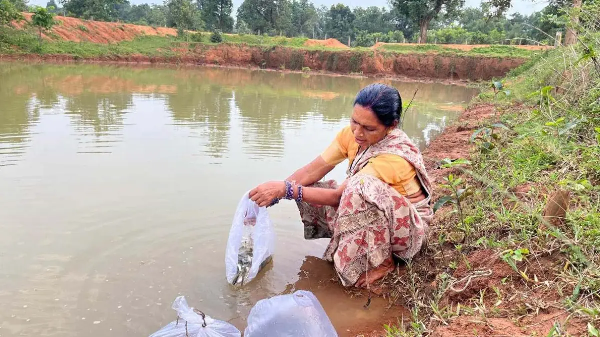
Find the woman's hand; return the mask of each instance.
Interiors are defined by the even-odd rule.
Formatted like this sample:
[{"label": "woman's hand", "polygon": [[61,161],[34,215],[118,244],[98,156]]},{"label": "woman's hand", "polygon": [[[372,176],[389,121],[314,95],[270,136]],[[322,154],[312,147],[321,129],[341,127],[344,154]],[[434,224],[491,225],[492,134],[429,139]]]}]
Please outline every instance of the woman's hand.
[{"label": "woman's hand", "polygon": [[283,198],[285,195],[285,182],[281,181],[273,181],[264,183],[251,190],[249,194],[250,199],[256,203],[260,207],[268,206],[272,203],[275,198]]}]

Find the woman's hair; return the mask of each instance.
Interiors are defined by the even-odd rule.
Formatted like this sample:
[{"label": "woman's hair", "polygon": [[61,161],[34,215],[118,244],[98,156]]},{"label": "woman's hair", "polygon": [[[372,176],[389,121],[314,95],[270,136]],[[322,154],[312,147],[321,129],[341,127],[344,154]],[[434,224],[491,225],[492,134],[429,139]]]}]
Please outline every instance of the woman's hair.
[{"label": "woman's hair", "polygon": [[402,109],[402,100],[399,91],[393,87],[380,83],[376,83],[364,87],[357,95],[354,102],[354,105],[358,104],[365,108],[370,108],[376,115],[382,124],[386,126],[392,126],[395,122],[400,120]]}]

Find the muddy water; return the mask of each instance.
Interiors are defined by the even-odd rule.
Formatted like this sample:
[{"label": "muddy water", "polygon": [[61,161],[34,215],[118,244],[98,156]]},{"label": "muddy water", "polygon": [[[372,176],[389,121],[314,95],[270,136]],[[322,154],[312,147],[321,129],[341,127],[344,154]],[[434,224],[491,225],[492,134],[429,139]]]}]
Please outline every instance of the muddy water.
[{"label": "muddy water", "polygon": [[[0,63],[0,304],[0,336],[146,336],[176,317],[170,306],[176,295],[185,295],[189,303],[217,318],[228,320],[243,329],[248,311],[257,300],[297,288],[302,265],[307,256],[321,256],[327,241],[303,241],[300,219],[292,203],[282,203],[269,211],[276,228],[277,239],[275,260],[259,278],[240,292],[229,287],[225,281],[224,256],[226,239],[235,207],[243,193],[264,180],[281,179],[322,152],[342,126],[347,125],[354,95],[362,87],[376,80],[226,69],[198,68],[170,69],[85,65],[30,65]],[[422,147],[458,115],[461,106],[476,94],[474,90],[451,85],[392,82],[408,100],[418,87],[414,105],[404,121],[405,131]],[[361,313],[341,295],[336,298],[321,297],[340,334],[347,330],[343,322]],[[345,167],[339,167],[330,175],[342,179]]]}]

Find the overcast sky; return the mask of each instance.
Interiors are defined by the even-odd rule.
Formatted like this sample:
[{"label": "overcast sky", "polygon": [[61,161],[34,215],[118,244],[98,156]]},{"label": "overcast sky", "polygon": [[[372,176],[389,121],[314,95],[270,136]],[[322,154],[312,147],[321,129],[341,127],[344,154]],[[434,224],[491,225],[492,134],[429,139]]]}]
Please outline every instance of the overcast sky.
[{"label": "overcast sky", "polygon": [[[528,15],[534,12],[542,9],[547,5],[548,1],[534,0],[513,0],[513,6],[508,13],[513,13],[518,12],[522,14]],[[313,3],[317,6],[325,5],[329,7],[334,4],[341,3],[345,4],[351,7],[361,6],[366,7],[364,0],[313,0]],[[388,6],[388,0],[370,0],[367,6]],[[158,4],[163,3],[163,0],[130,0],[131,4],[153,3]],[[466,0],[466,6],[471,7],[479,7],[481,1],[473,0]],[[40,5],[45,6],[48,0],[30,0],[28,4],[35,5]],[[243,0],[233,0],[234,6],[234,16],[237,9]]]}]

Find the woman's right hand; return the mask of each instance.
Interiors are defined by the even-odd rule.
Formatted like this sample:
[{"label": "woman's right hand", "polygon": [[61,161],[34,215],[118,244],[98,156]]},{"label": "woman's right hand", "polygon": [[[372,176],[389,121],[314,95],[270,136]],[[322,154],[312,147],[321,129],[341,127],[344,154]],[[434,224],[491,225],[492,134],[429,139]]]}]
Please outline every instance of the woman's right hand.
[{"label": "woman's right hand", "polygon": [[285,182],[281,181],[273,181],[264,183],[251,190],[249,194],[250,199],[256,203],[259,207],[263,207],[268,206],[277,198],[283,198],[285,195]]}]

